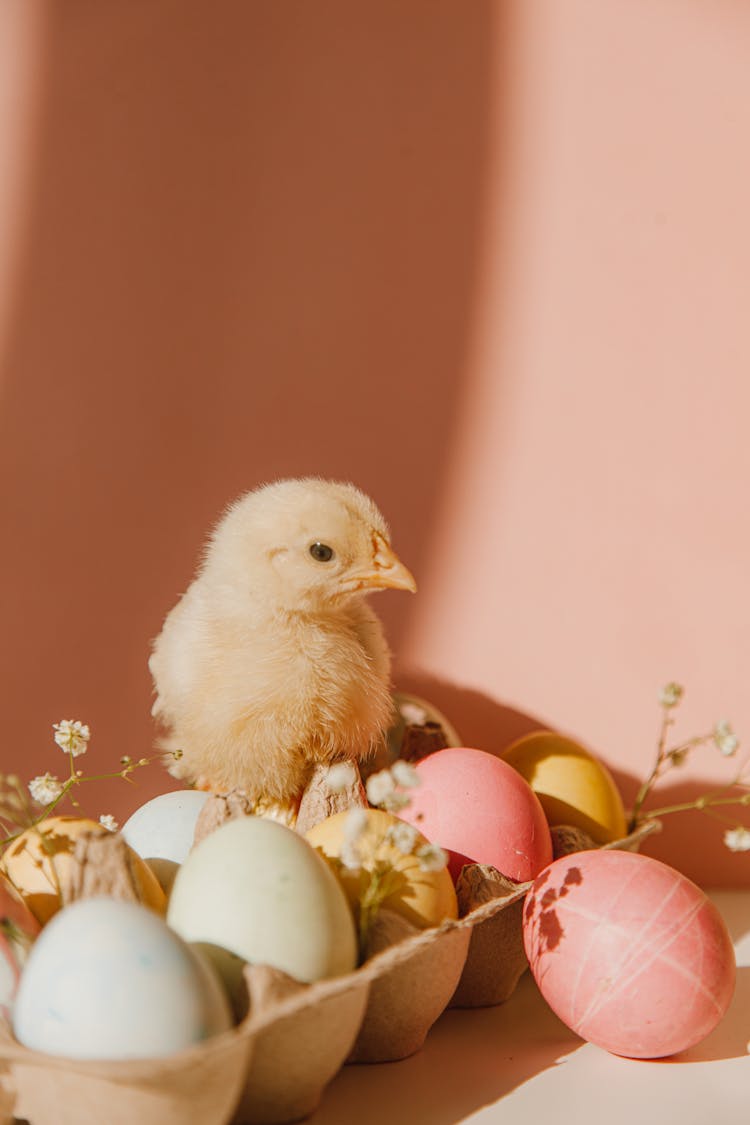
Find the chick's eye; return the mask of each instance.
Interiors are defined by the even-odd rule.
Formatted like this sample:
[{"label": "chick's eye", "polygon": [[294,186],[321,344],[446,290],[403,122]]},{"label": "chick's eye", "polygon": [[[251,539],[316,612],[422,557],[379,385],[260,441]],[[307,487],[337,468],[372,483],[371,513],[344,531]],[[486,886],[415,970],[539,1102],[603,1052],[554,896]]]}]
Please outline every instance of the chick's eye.
[{"label": "chick's eye", "polygon": [[328,562],[333,558],[334,552],[330,545],[317,541],[310,546],[309,551],[311,555],[316,561],[323,562]]}]

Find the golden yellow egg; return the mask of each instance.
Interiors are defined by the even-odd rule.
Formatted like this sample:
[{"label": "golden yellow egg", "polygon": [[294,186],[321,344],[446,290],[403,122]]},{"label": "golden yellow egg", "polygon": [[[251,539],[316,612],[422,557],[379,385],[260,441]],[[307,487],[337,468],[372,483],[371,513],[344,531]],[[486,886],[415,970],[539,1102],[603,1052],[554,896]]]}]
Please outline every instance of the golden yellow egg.
[{"label": "golden yellow egg", "polygon": [[[29,828],[5,850],[0,867],[19,893],[34,916],[43,925],[61,908],[60,888],[64,886],[71,873],[76,842],[83,833],[94,832],[105,834],[110,831],[97,822],[87,818],[71,816],[48,817],[35,828]],[[166,906],[165,896],[154,874],[143,860],[129,848],[129,863],[139,899],[143,904],[160,913],[164,913]]]},{"label": "golden yellow egg", "polygon": [[[415,851],[428,843],[422,835],[391,814],[374,809],[364,811],[363,830],[354,843],[361,865],[360,870],[353,870],[339,862],[347,852],[347,829],[349,812],[339,813],[319,823],[307,832],[306,838],[329,862],[342,885],[356,916],[364,893],[374,875],[388,880],[384,887],[387,892],[380,902],[382,906],[396,913],[421,929],[439,925],[446,918],[458,918],[457,902],[453,883],[446,867],[436,870],[424,870]],[[407,844],[413,840],[409,854],[401,849],[395,841]]]},{"label": "golden yellow egg", "polygon": [[587,833],[598,844],[608,843],[626,836],[626,819],[622,798],[610,773],[601,761],[573,740],[551,731],[538,731],[522,737],[500,755],[523,776],[539,798],[550,826],[566,824],[576,827]]}]

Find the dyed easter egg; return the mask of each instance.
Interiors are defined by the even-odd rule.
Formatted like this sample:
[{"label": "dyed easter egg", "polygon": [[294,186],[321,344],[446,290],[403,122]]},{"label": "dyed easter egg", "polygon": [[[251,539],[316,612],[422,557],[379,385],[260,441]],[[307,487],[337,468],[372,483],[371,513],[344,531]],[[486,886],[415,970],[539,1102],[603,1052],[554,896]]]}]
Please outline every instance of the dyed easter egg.
[{"label": "dyed easter egg", "polygon": [[[222,974],[230,973],[231,963],[225,955],[278,968],[299,980],[308,982],[349,972],[356,966],[357,949],[353,917],[342,888],[324,860],[302,836],[275,821],[248,815],[227,822],[199,842],[179,869],[171,892],[167,921],[185,940],[222,950],[214,961]],[[233,992],[236,983],[227,975],[227,987]]]},{"label": "dyed easter egg", "polygon": [[610,843],[626,836],[626,819],[622,798],[611,775],[605,766],[587,750],[572,740],[551,731],[536,731],[518,740],[502,753],[501,757],[524,777],[538,797],[550,825],[571,825],[584,831],[598,844]]},{"label": "dyed easter egg", "polygon": [[[1,866],[2,870],[19,893],[35,918],[43,925],[60,909],[60,888],[64,886],[72,871],[76,844],[80,837],[89,832],[103,835],[110,831],[97,822],[83,817],[58,816],[46,818],[37,828],[29,828],[11,844],[4,853]],[[165,897],[156,877],[135,852],[130,853],[130,867],[139,900],[156,911],[163,912],[165,907]]]},{"label": "dyed easter egg", "polygon": [[531,969],[542,994],[555,1012],[575,1033],[615,1054],[636,1058],[657,1058],[685,1050],[703,1040],[719,1022],[731,1002],[735,980],[735,959],[732,944],[720,913],[700,889],[680,873],[655,859],[619,850],[584,851],[558,859],[538,875],[524,907],[524,942]]},{"label": "dyed easter egg", "polygon": [[0,1014],[8,1020],[22,970],[31,946],[40,929],[39,924],[26,906],[21,898],[5,878],[0,875]]},{"label": "dyed easter egg", "polygon": [[13,1013],[13,1029],[17,1039],[27,1047],[50,1054],[80,1059],[127,1059],[168,1055],[231,1027],[232,1019],[227,998],[213,970],[169,928],[162,918],[138,904],[103,897],[77,901],[58,913],[43,930],[32,950],[22,976]]},{"label": "dyed easter egg", "polygon": [[515,882],[525,882],[535,877],[552,859],[552,846],[549,828],[539,800],[518,772],[495,755],[471,748],[448,748],[435,753],[415,764],[421,784],[410,791],[411,805],[398,813],[402,819],[415,826],[430,840],[449,852],[449,870],[455,880],[463,865],[474,863],[491,865]]},{"label": "dyed easter egg", "polygon": [[134,812],[121,829],[122,835],[131,848],[145,861],[157,877],[165,893],[169,893],[178,869],[192,848],[196,822],[209,795],[205,792],[187,789],[164,793],[148,801]]},{"label": "dyed easter egg", "polygon": [[395,873],[391,880],[392,888],[380,905],[398,914],[420,929],[439,925],[446,918],[456,918],[458,913],[456,896],[452,880],[445,866],[435,870],[425,870],[417,852],[428,843],[422,834],[391,814],[380,810],[355,810],[363,815],[363,827],[355,842],[360,867],[355,870],[342,865],[339,861],[345,846],[349,811],[341,812],[320,822],[307,832],[306,838],[333,866],[353,910],[357,915],[363,891],[369,882],[376,865],[386,865]]}]

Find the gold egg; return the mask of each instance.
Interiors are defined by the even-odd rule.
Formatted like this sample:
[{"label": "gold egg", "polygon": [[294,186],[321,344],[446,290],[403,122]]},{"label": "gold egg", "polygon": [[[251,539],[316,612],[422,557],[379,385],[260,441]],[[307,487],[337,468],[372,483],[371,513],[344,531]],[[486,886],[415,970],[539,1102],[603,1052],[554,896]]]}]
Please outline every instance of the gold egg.
[{"label": "gold egg", "polygon": [[573,740],[551,731],[536,731],[519,739],[501,754],[502,759],[515,768],[525,779],[539,798],[550,826],[569,825],[579,828],[600,845],[620,839],[626,835],[626,819],[622,798],[611,774],[601,761]]},{"label": "gold egg", "polygon": [[[58,816],[45,819],[37,826],[26,830],[6,850],[0,863],[0,868],[18,892],[35,918],[43,925],[61,908],[61,891],[72,873],[77,840],[85,833],[107,834],[109,830],[94,820],[73,816]],[[166,906],[165,896],[154,874],[147,865],[132,849],[128,849],[129,870],[132,875],[139,901],[159,913],[164,913]]]},{"label": "gold egg", "polygon": [[381,899],[381,905],[404,918],[420,929],[436,926],[446,919],[458,917],[457,900],[452,880],[446,866],[436,871],[424,871],[414,851],[429,842],[418,831],[409,855],[401,850],[393,840],[392,830],[402,828],[411,834],[412,828],[393,815],[377,809],[363,810],[366,818],[363,830],[355,841],[361,868],[354,871],[340,863],[345,848],[347,819],[351,810],[339,813],[320,822],[306,833],[306,838],[330,864],[339,879],[356,917],[363,893],[377,871],[388,872],[385,896]]}]

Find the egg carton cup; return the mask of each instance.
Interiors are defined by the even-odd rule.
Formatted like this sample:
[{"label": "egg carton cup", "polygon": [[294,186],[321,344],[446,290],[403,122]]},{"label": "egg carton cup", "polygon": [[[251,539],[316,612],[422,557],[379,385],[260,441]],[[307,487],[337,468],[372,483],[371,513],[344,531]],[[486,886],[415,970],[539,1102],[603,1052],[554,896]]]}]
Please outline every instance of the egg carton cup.
[{"label": "egg carton cup", "polygon": [[346,975],[309,984],[301,983],[280,970],[264,965],[247,965],[244,972],[249,998],[249,1013],[239,1026],[239,1033],[250,1042],[249,1061],[241,1095],[232,1120],[236,1125],[277,1125],[306,1118],[317,1108],[326,1086],[340,1069],[350,1052],[363,1021],[368,1000],[370,981],[369,975],[358,969]]},{"label": "egg carton cup", "polygon": [[436,927],[414,932],[372,956],[359,970],[370,982],[369,996],[364,1018],[348,1060],[356,1063],[393,1061],[407,1057],[421,1048],[429,1030],[447,1006],[459,980],[468,954],[471,930],[464,922],[449,920]]},{"label": "egg carton cup", "polygon": [[449,921],[437,928],[414,932],[371,958],[346,976],[305,984],[270,966],[248,966],[244,972],[249,995],[249,1013],[239,1028],[253,1043],[246,1083],[233,1121],[238,1125],[276,1125],[305,1118],[315,1110],[327,1085],[345,1062],[385,1062],[405,1058],[418,1050],[453,994],[467,955],[470,933],[466,924]]},{"label": "egg carton cup", "polygon": [[[523,903],[532,883],[515,883],[494,869],[480,865],[470,865],[463,869],[457,890],[462,917],[460,921],[470,929],[470,942],[466,961],[455,991],[450,1001],[450,1007],[469,1008],[494,1006],[504,1002],[511,996],[528,965],[523,942]],[[576,828],[561,826],[552,830],[555,857],[598,847],[593,840]],[[602,846],[606,849],[638,851],[644,839],[661,828],[659,821],[647,820],[626,837]]]},{"label": "egg carton cup", "polygon": [[0,1120],[10,1123],[14,1116],[37,1125],[117,1125],[226,1125],[231,1121],[248,1073],[254,1041],[236,1028],[164,1058],[125,1060],[79,1060],[49,1055],[26,1048],[14,1039],[8,1026],[0,1026],[0,1074],[4,1096],[0,1103],[7,1115]]}]

